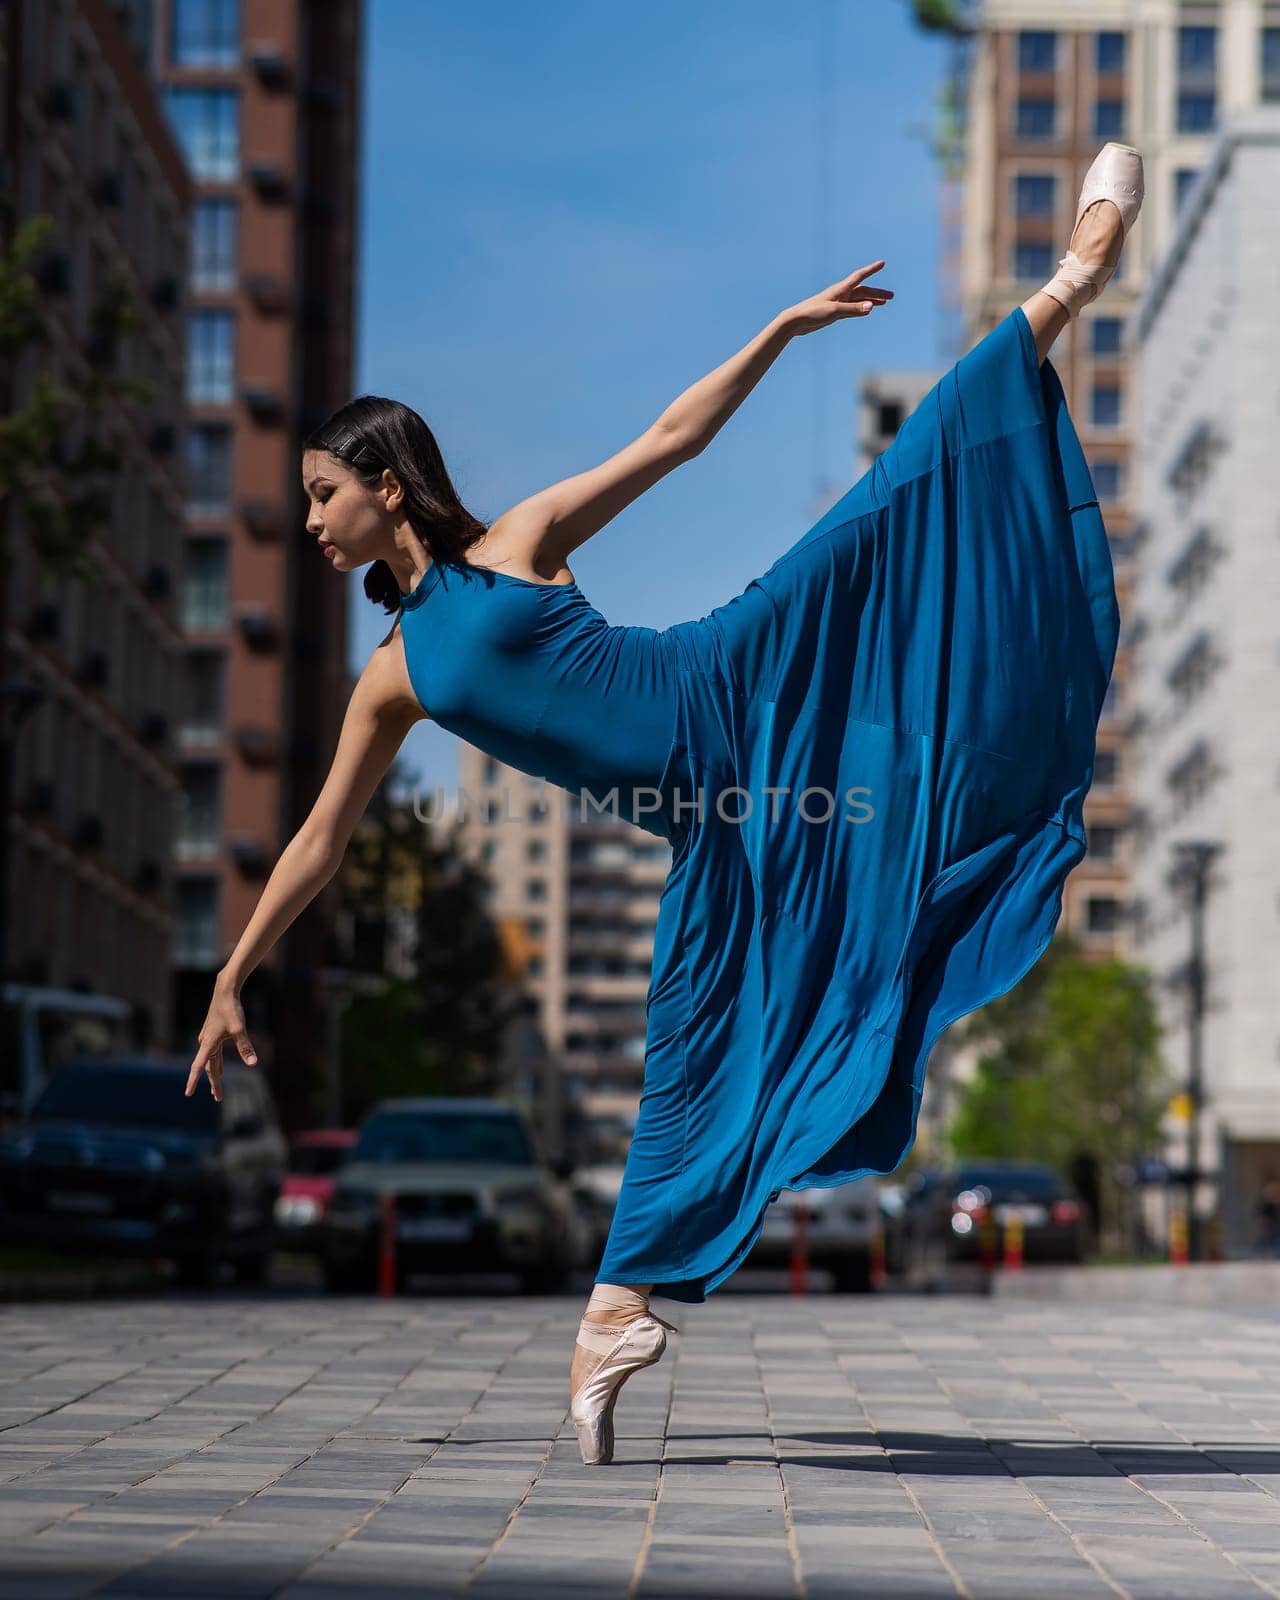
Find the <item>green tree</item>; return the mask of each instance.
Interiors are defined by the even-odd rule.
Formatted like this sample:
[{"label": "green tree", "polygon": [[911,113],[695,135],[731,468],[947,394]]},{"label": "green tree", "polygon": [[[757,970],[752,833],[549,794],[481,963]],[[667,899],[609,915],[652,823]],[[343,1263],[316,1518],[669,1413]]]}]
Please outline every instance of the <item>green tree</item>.
[{"label": "green tree", "polygon": [[956,1158],[991,1157],[1044,1161],[1069,1178],[1075,1161],[1085,1154],[1097,1162],[1102,1230],[1114,1234],[1125,1212],[1122,1175],[1138,1156],[1154,1148],[1167,1087],[1159,1050],[1159,1027],[1147,970],[1116,960],[1087,959],[1072,936],[1063,933],[1021,983],[960,1025],[959,1042],[986,1044],[948,1130],[948,1142]]},{"label": "green tree", "polygon": [[120,403],[144,404],[156,396],[156,385],[146,377],[117,375],[121,336],[142,326],[127,275],[119,268],[110,269],[100,284],[89,314],[88,371],[73,388],[57,381],[38,364],[23,396],[17,395],[19,363],[50,349],[49,311],[37,277],[55,239],[56,221],[44,212],[13,225],[13,195],[0,195],[0,222],[6,241],[0,253],[0,390],[7,399],[0,415],[0,554],[7,562],[12,512],[17,510],[40,566],[56,580],[91,578],[96,567],[86,534],[110,521],[112,509],[111,481],[122,468],[122,456],[112,436],[112,413]]},{"label": "green tree", "polygon": [[[353,930],[350,966],[358,972],[381,972],[387,978],[379,993],[355,996],[344,1011],[341,1038],[344,1121],[355,1122],[380,1098],[409,1095],[491,1094],[498,1088],[498,1070],[506,1030],[523,1001],[505,974],[501,941],[485,904],[485,878],[463,857],[452,832],[437,840],[435,826],[419,821],[408,802],[391,798],[392,783],[386,783],[372,803],[343,864],[343,887]],[[391,971],[397,947],[407,951],[411,972]]]}]

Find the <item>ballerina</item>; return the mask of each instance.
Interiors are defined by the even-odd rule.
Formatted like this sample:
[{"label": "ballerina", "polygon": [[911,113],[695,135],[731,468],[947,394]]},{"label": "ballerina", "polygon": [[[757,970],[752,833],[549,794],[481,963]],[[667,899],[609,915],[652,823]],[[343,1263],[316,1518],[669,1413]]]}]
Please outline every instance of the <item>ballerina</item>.
[{"label": "ballerina", "polygon": [[220,1096],[223,1043],[255,1061],[239,997],[246,977],[337,868],[355,825],[412,724],[426,716],[507,764],[599,802],[673,844],[655,932],[643,1090],[613,1222],[573,1350],[569,1408],[586,1464],[613,1459],[613,1410],[625,1378],[660,1359],[673,1325],[650,1311],[651,1294],[698,1304],[743,1263],[779,1193],[895,1170],[913,1144],[929,1049],[944,1027],[1015,985],[1046,949],[1058,921],[1064,880],[1087,852],[1083,813],[1119,618],[1105,526],[1048,349],[1111,277],[1142,198],[1142,159],[1133,147],[1108,143],[1089,168],[1060,270],[941,377],[866,474],[761,576],[708,615],[660,630],[609,623],[590,603],[567,564],[570,554],[655,482],[704,448],[792,338],[889,305],[894,292],[867,281],[886,264],[878,259],[778,315],[738,353],[686,391],[637,439],[599,466],[540,491],[487,526],[462,506],[426,422],[398,401],[354,398],[306,440],[301,463],[311,532],[338,571],[369,565],[364,591],[396,619],[354,686],[330,774],[217,981],[187,1082]]}]

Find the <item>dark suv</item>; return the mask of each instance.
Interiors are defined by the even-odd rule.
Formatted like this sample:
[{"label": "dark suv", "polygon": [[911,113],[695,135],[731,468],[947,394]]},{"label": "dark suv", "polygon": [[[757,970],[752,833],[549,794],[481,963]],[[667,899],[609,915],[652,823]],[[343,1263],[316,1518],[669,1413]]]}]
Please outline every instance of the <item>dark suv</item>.
[{"label": "dark suv", "polygon": [[205,1085],[189,1099],[184,1093],[190,1062],[180,1058],[78,1058],[56,1069],[22,1125],[0,1136],[0,1237],[13,1244],[39,1244],[76,1251],[175,1259],[181,1283],[214,1285],[223,1259],[231,1258],[241,1281],[261,1281],[267,1271],[273,1239],[273,1207],[286,1165],[286,1146],[266,1083],[259,1072],[229,1058],[224,1063],[223,1101],[215,1101]]}]

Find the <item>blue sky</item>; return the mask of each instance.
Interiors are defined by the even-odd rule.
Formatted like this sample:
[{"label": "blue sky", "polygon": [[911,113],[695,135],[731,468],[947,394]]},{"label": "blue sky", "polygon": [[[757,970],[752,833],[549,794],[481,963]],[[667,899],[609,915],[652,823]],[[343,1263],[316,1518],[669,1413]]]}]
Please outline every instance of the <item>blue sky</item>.
[{"label": "blue sky", "polygon": [[[901,0],[808,0],[785,8],[767,0],[659,0],[643,8],[600,7],[587,0],[491,0],[481,8],[427,0],[366,0],[357,305],[357,391],[391,395],[416,408],[433,428],[463,501],[486,522],[545,485],[599,463],[639,434],[679,393],[751,339],[776,313],[865,263],[886,259],[876,281],[896,291],[890,306],[792,341],[702,455],[675,470],[575,552],[570,563],[585,594],[610,621],[661,626],[707,613],[765,570],[854,479],[857,383],[864,368],[943,366],[937,308],[937,172],[926,143],[946,56],[943,40],[915,29]],[[404,765],[427,786],[455,784],[457,740],[425,721],[405,740]],[[362,570],[350,577],[352,670],[361,668],[390,620],[363,597]]]}]

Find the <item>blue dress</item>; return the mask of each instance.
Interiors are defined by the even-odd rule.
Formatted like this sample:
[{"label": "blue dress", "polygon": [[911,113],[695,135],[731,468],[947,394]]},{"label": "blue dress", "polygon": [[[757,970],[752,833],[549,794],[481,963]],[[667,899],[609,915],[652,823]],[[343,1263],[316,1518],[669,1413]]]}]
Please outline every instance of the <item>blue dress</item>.
[{"label": "blue dress", "polygon": [[1063,882],[1087,853],[1081,807],[1092,781],[1097,725],[1113,667],[1119,618],[1107,532],[1056,370],[1039,359],[1024,312],[1017,307],[935,384],[864,476],[760,577],[710,614],[663,629],[609,624],[576,585],[538,584],[472,566],[432,564],[403,603],[402,634],[413,689],[438,724],[502,761],[609,808],[673,843],[656,926],[640,1106],[598,1282],[645,1283],[674,1300],[699,1303],[743,1262],[760,1232],[765,1208],[782,1190],[834,1185],[897,1168],[913,1144],[929,1051],[944,1027],[1013,987],[1044,953],[1061,914]]}]

